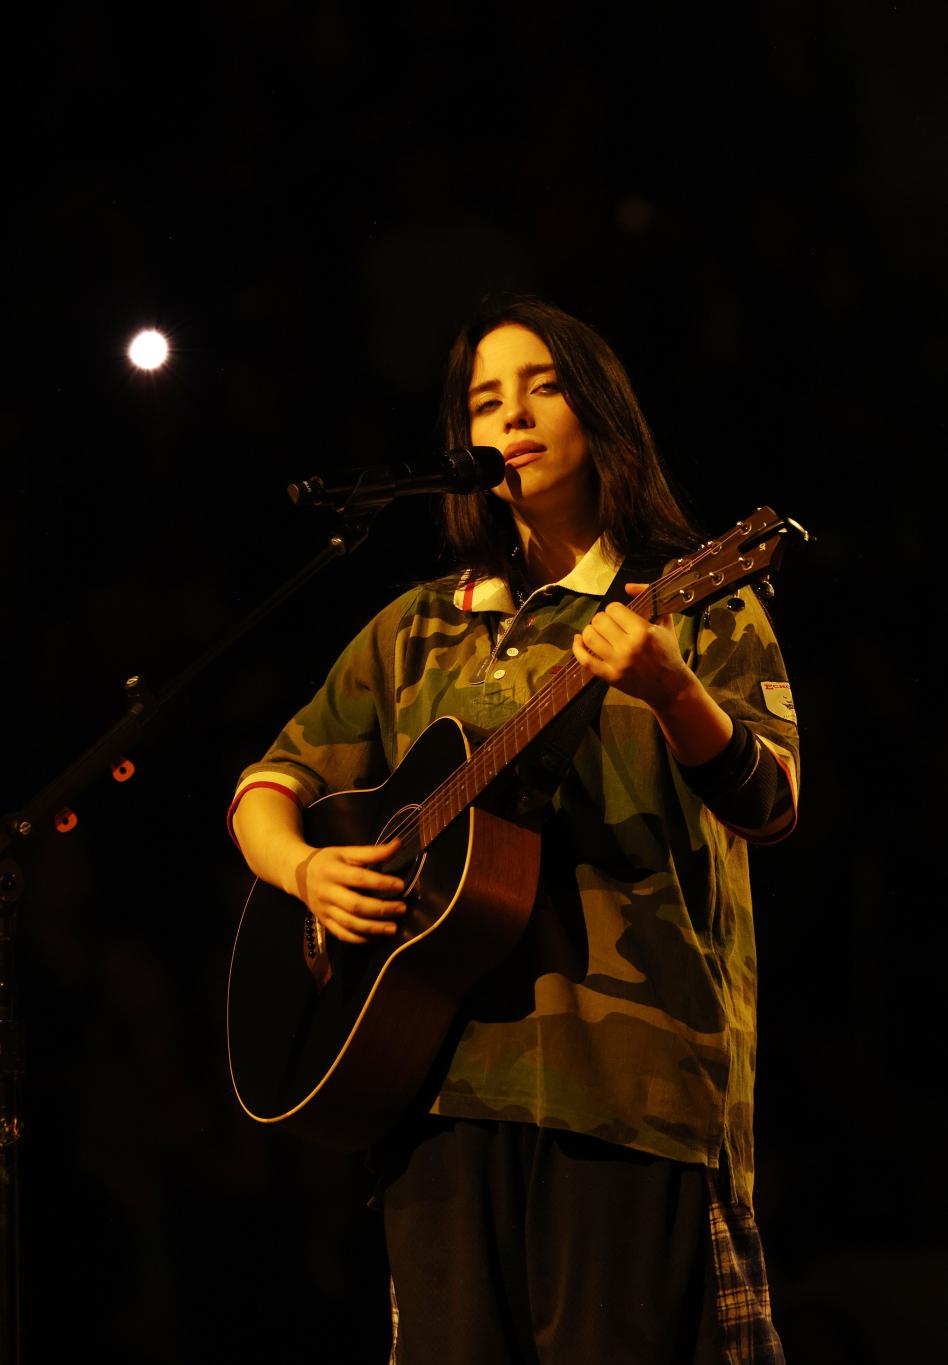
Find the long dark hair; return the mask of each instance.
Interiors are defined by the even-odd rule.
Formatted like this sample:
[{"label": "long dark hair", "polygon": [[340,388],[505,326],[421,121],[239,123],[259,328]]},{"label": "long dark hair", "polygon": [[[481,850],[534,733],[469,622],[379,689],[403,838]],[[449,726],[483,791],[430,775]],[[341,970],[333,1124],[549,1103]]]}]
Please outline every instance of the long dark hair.
[{"label": "long dark hair", "polygon": [[[488,297],[458,333],[447,359],[439,417],[439,434],[445,450],[470,444],[469,389],[476,349],[482,338],[499,326],[517,323],[542,338],[550,351],[564,396],[586,432],[598,486],[598,517],[606,548],[619,558],[631,555],[657,570],[666,560],[695,546],[702,537],[662,463],[624,367],[605,339],[592,327],[537,296],[518,294]],[[508,505],[491,494],[445,495],[440,506],[445,542],[458,561],[478,576],[506,576],[516,536]]]}]

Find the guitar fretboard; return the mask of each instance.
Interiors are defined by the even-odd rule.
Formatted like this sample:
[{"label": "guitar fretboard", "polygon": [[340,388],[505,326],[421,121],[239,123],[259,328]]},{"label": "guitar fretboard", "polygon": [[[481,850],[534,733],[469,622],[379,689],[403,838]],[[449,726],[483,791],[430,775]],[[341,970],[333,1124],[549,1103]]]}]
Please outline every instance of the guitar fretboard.
[{"label": "guitar fretboard", "polygon": [[526,747],[593,679],[572,656],[533,697],[506,723],[493,732],[474,752],[470,759],[450,776],[422,805],[419,818],[421,843],[424,848],[483,792],[490,783],[521,754]]}]

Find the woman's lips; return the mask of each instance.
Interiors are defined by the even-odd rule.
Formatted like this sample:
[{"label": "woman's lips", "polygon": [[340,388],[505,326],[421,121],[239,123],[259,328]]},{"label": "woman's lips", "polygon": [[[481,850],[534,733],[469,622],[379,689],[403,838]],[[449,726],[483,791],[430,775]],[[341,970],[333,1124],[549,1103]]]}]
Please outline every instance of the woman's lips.
[{"label": "woman's lips", "polygon": [[519,442],[507,447],[504,453],[506,467],[519,468],[540,458],[545,452],[545,447],[534,442]]}]

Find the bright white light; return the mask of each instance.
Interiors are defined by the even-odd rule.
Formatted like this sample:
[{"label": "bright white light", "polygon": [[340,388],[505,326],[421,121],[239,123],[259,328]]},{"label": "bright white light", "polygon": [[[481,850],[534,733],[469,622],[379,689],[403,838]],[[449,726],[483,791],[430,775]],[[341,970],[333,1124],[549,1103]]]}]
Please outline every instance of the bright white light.
[{"label": "bright white light", "polygon": [[169,351],[167,340],[159,331],[153,329],[140,331],[133,339],[128,348],[128,357],[136,367],[145,370],[152,370],[161,366],[167,358]]}]

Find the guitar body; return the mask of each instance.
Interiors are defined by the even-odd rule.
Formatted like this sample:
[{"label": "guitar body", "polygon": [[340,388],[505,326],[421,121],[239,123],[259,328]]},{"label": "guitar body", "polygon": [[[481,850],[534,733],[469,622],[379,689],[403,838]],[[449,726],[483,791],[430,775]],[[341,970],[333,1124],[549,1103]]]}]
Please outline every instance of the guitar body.
[{"label": "guitar body", "polygon": [[[258,880],[252,887],[240,921],[231,959],[227,1007],[230,1078],[247,1115],[263,1123],[288,1122],[328,1146],[353,1150],[370,1145],[390,1128],[423,1084],[465,994],[512,950],[527,924],[535,896],[540,857],[538,832],[471,804],[423,849],[405,837],[406,856],[385,867],[406,879],[408,908],[395,934],[376,944],[348,945],[329,936],[322,952],[300,901]],[[305,838],[315,846],[380,843],[415,825],[420,804],[470,758],[471,746],[459,721],[445,716],[428,726],[387,781],[379,787],[338,793],[318,800],[304,813]]]}]

